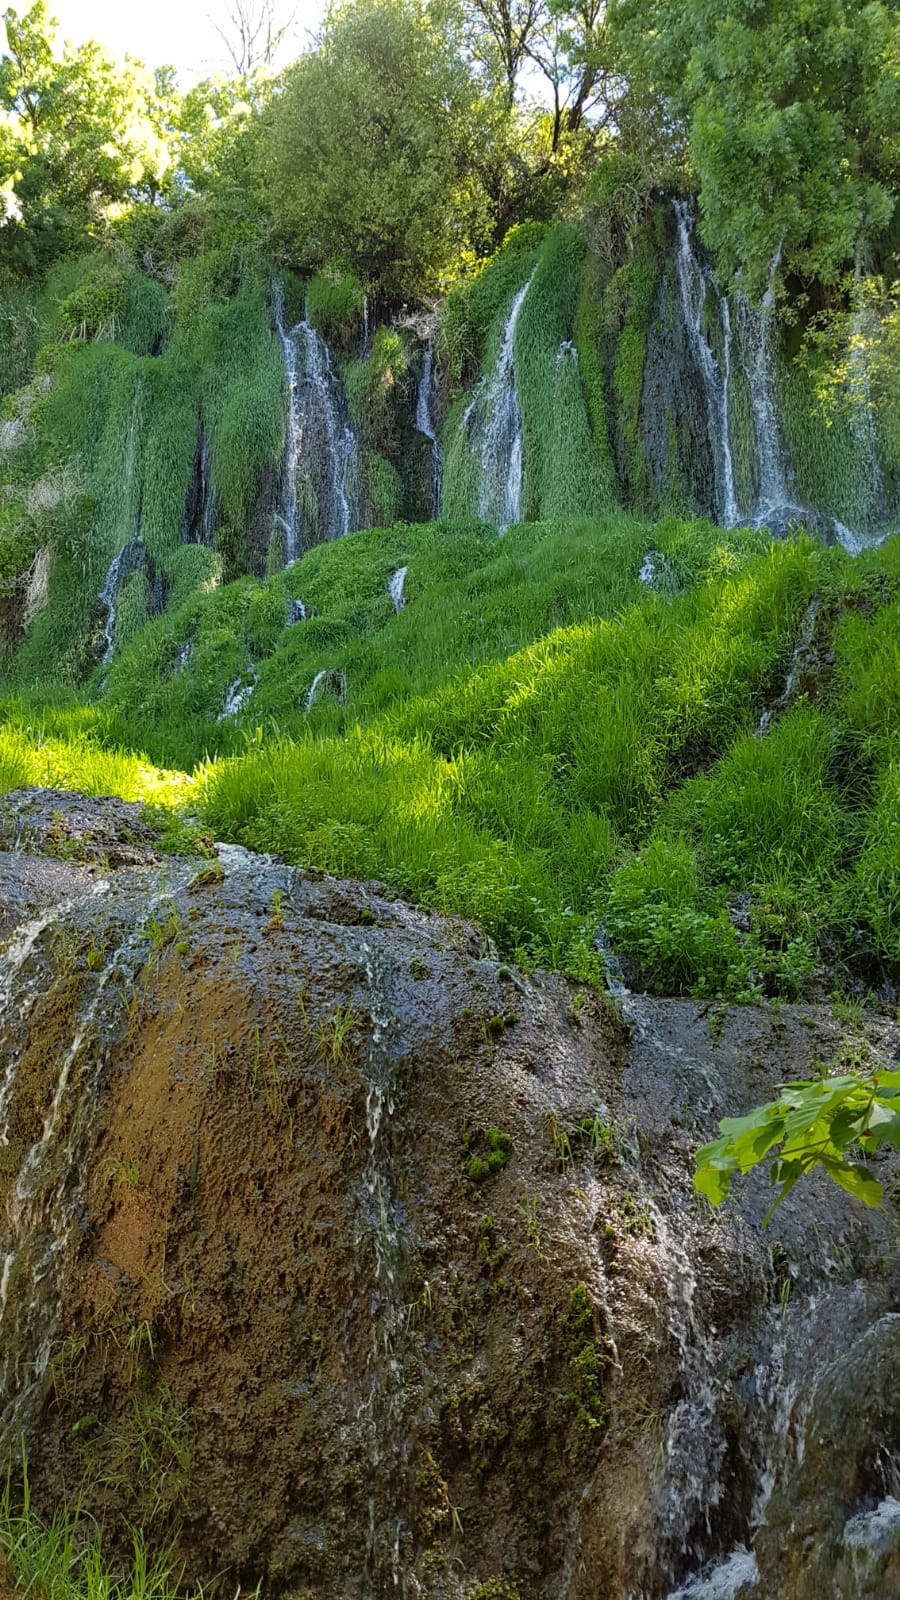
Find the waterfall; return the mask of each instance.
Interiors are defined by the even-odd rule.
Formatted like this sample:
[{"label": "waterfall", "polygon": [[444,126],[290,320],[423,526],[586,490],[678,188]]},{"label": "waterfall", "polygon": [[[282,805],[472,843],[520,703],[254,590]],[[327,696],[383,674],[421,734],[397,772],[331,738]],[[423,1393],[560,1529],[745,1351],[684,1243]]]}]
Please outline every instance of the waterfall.
[{"label": "waterfall", "polygon": [[442,451],[434,424],[432,412],[432,397],[435,379],[433,359],[433,343],[430,336],[425,349],[417,394],[415,423],[417,431],[425,436],[431,443],[432,469],[432,517],[437,518],[440,511],[442,468]]},{"label": "waterfall", "polygon": [[[725,528],[744,523],[782,535],[795,523],[818,529],[856,555],[866,541],[834,516],[797,503],[791,496],[786,454],[779,424],[772,345],[776,278],[781,256],[781,246],[770,261],[768,286],[760,302],[755,305],[742,290],[736,289],[737,338],[735,342],[729,299],[718,288],[711,267],[694,245],[691,202],[674,200],[678,231],[677,272],[680,299],[689,343],[703,381],[710,441],[716,473],[720,515]],[[756,491],[752,510],[744,515],[737,501],[729,410],[734,347],[746,384],[752,412]],[[860,439],[869,464],[867,478],[880,484],[874,428],[864,375],[860,381],[864,402],[858,409]],[[718,361],[706,331],[704,313],[709,295],[717,306],[722,339],[722,364]],[[857,343],[865,370],[862,340]]]},{"label": "waterfall", "polygon": [[[98,1043],[147,957],[149,941],[145,930],[151,916],[189,878],[190,868],[180,863],[146,902],[140,927],[119,934],[101,969],[92,972],[79,999],[70,1040],[54,1062],[55,1082],[49,1103],[15,1172],[0,1222],[2,1253],[0,1271],[0,1320],[2,1363],[0,1374],[0,1431],[6,1444],[17,1441],[32,1402],[40,1394],[60,1322],[62,1276],[75,1244],[83,1211],[80,1185],[83,1173],[83,1157],[108,1056]],[[47,984],[47,943],[41,936],[62,924],[63,916],[113,892],[109,879],[103,877],[80,899],[67,901],[20,929],[0,958],[0,983],[5,1017],[27,1019],[36,990]],[[3,1083],[0,1113],[0,1144],[9,1148],[12,1098],[16,1087],[17,1051]]]},{"label": "waterfall", "polygon": [[389,580],[388,591],[394,606],[395,611],[399,613],[406,605],[405,592],[405,582],[408,571],[407,565],[396,570]]},{"label": "waterfall", "polygon": [[478,515],[482,520],[495,523],[501,531],[520,520],[523,470],[523,444],[521,419],[516,382],[514,344],[518,317],[534,275],[534,272],[514,296],[508,316],[495,369],[489,383],[477,394],[464,414],[462,427],[475,435],[479,458]]},{"label": "waterfall", "polygon": [[883,478],[879,459],[866,348],[867,325],[871,320],[865,309],[860,305],[852,316],[850,331],[849,364],[851,400],[853,404],[852,425],[854,436],[863,464],[865,481],[869,488],[868,503],[865,510],[865,520],[877,527],[883,523],[885,516],[885,499]]},{"label": "waterfall", "polygon": [[259,681],[256,670],[252,665],[235,677],[227,688],[223,708],[216,720],[220,723],[240,715],[253,693]]},{"label": "waterfall", "polygon": [[364,1425],[369,1458],[370,1482],[365,1594],[408,1593],[401,1570],[400,1547],[405,1522],[400,1514],[392,1523],[378,1520],[374,1489],[379,1482],[392,1484],[399,1508],[398,1484],[406,1464],[402,1427],[405,1399],[399,1341],[407,1322],[401,1287],[402,1241],[399,1223],[402,1211],[394,1192],[392,1165],[392,1120],[395,1112],[397,1027],[396,1006],[389,973],[380,951],[364,942],[361,951],[369,997],[370,1031],[367,1039],[365,1073],[367,1084],[365,1122],[367,1152],[360,1194],[357,1245],[370,1245],[372,1270],[369,1304],[371,1343],[365,1394],[357,1417]]},{"label": "waterfall", "polygon": [[[693,219],[689,202],[676,199],[674,206],[678,226],[677,277],[683,314],[690,345],[703,379],[710,441],[716,469],[720,513],[725,527],[734,527],[741,520],[736,495],[728,409],[728,394],[731,372],[732,330],[728,300],[719,290],[708,263],[695,250],[693,240]],[[718,306],[723,342],[723,362],[721,370],[704,328],[704,307],[710,293]]]},{"label": "waterfall", "polygon": [[284,534],[286,565],[292,564],[309,545],[335,539],[349,532],[356,524],[357,439],[350,424],[342,388],[334,372],[328,347],[305,318],[290,330],[285,330],[282,286],[273,284],[273,301],[277,329],[283,349],[289,392],[288,431],[283,472],[281,503],[276,519]]},{"label": "waterfall", "polygon": [[770,262],[768,285],[761,302],[756,306],[743,292],[737,295],[739,345],[749,393],[755,432],[757,464],[757,484],[754,521],[761,526],[773,511],[784,511],[791,503],[784,472],[784,449],[780,432],[775,393],[771,338],[777,271],[780,263],[781,245]]},{"label": "waterfall", "polygon": [[182,537],[184,543],[198,543],[208,546],[212,544],[216,509],[212,483],[210,437],[201,422],[191,484],[185,506]]},{"label": "waterfall", "polygon": [[346,701],[346,679],[343,673],[335,669],[322,669],[316,674],[303,702],[304,710],[308,713],[323,695],[328,692],[340,705]]},{"label": "waterfall", "polygon": [[103,665],[108,664],[114,654],[118,603],[118,599],[127,578],[144,565],[146,549],[140,534],[140,520],[138,516],[132,538],[126,543],[111,562],[98,600],[105,610],[103,629],[105,647],[101,659]]}]

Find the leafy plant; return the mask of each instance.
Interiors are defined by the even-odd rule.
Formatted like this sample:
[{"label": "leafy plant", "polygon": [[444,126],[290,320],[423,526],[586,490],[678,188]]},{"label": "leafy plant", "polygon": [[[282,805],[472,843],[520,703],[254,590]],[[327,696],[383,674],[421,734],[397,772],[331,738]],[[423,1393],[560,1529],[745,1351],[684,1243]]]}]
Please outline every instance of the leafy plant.
[{"label": "leafy plant", "polygon": [[866,1156],[884,1144],[900,1149],[900,1072],[880,1071],[868,1075],[848,1074],[790,1083],[783,1087],[777,1099],[755,1109],[744,1117],[724,1119],[720,1124],[721,1137],[702,1147],[696,1155],[695,1188],[717,1205],[729,1194],[733,1176],[767,1164],[778,1195],[765,1221],[802,1177],[819,1167],[837,1184],[870,1207],[881,1204],[883,1188],[861,1160],[848,1160],[848,1152]]}]

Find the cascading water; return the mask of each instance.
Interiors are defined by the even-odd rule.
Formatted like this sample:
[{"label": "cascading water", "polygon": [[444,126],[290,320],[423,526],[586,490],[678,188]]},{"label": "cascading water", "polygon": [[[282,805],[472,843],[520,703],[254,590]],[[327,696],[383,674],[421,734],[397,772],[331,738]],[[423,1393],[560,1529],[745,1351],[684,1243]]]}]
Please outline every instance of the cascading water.
[{"label": "cascading water", "polygon": [[870,527],[881,528],[885,518],[885,497],[883,477],[879,458],[867,354],[867,341],[871,332],[870,319],[863,307],[855,311],[851,322],[849,352],[849,384],[852,407],[852,429],[863,468],[862,478],[867,490],[864,517]]},{"label": "cascading water", "polygon": [[[708,264],[694,248],[692,215],[689,202],[677,199],[674,204],[678,233],[676,264],[681,305],[690,345],[703,379],[710,441],[716,472],[719,505],[717,509],[725,527],[734,527],[740,519],[736,490],[728,410],[728,394],[731,371],[732,336],[730,309],[726,297],[721,294]],[[723,353],[721,368],[706,332],[704,314],[708,296],[712,296],[718,308],[722,335]]]},{"label": "cascading water", "polygon": [[234,678],[227,688],[223,708],[216,719],[219,723],[232,719],[241,713],[252,695],[259,681],[256,669],[252,665]]},{"label": "cascading water", "polygon": [[739,344],[750,397],[756,441],[757,483],[754,517],[761,525],[772,512],[782,511],[790,502],[784,471],[784,450],[780,432],[774,388],[774,370],[771,347],[772,322],[775,305],[776,276],[782,251],[780,245],[770,264],[768,284],[760,305],[753,304],[743,292],[737,295]]},{"label": "cascading water", "polygon": [[106,613],[103,626],[104,648],[101,660],[104,665],[110,662],[115,651],[116,628],[119,595],[128,577],[144,565],[147,552],[140,533],[140,520],[138,515],[133,536],[121,549],[110,564],[99,599]]},{"label": "cascading water", "polygon": [[[7,1198],[6,1213],[1,1225],[3,1257],[0,1272],[0,1347],[4,1355],[0,1377],[0,1430],[8,1443],[15,1440],[48,1368],[60,1315],[60,1283],[79,1223],[82,1154],[89,1132],[106,1056],[98,1046],[107,1020],[121,1007],[121,992],[128,989],[146,955],[148,937],[143,926],[120,937],[100,970],[93,972],[89,992],[78,1006],[70,1040],[55,1064],[55,1086],[38,1132],[24,1152]],[[76,903],[70,901],[20,930],[0,960],[5,1016],[26,1018],[34,1000],[36,981],[43,986],[47,975],[29,972],[32,961],[40,963],[42,939]],[[9,1146],[13,1097],[18,1084],[15,1066],[3,1084],[0,1145]],[[181,866],[146,903],[146,919],[185,882],[191,869]],[[78,905],[110,894],[111,884],[104,878],[93,884]]]},{"label": "cascading water", "polygon": [[501,531],[520,520],[523,471],[523,442],[521,417],[517,391],[514,348],[517,322],[533,277],[533,273],[513,298],[505,327],[495,369],[489,383],[478,392],[464,414],[462,426],[473,435],[479,461],[477,511],[482,520],[495,523]]},{"label": "cascading water", "polygon": [[389,580],[388,589],[395,611],[399,613],[406,606],[405,591],[405,582],[409,567],[403,566],[396,571]]},{"label": "cascading water", "polygon": [[[405,1399],[398,1345],[405,1319],[399,1280],[401,1242],[397,1204],[392,1193],[390,1149],[390,1120],[394,1113],[393,1005],[388,975],[379,952],[366,943],[361,950],[368,989],[371,1026],[366,1048],[366,1123],[367,1157],[363,1173],[358,1243],[370,1242],[374,1281],[371,1293],[371,1348],[366,1393],[359,1415],[367,1436],[373,1490],[379,1480],[390,1480],[398,1502],[397,1483],[405,1462],[401,1426]],[[378,1524],[374,1491],[369,1498],[366,1597],[385,1591],[376,1587],[386,1568],[399,1593],[407,1592],[400,1565],[401,1520],[398,1516],[391,1527]]]},{"label": "cascading water", "polygon": [[[744,523],[781,532],[796,523],[820,528],[853,554],[858,553],[865,541],[836,517],[797,503],[789,491],[790,471],[778,418],[772,338],[780,248],[771,259],[767,289],[757,305],[739,287],[735,292],[737,335],[735,340],[729,298],[718,287],[710,265],[694,244],[694,215],[689,201],[675,200],[674,205],[678,231],[677,274],[682,312],[690,346],[703,380],[709,435],[716,476],[718,501],[717,512],[726,528]],[[747,387],[753,422],[755,496],[752,507],[743,513],[737,498],[730,414],[731,389],[735,352]],[[867,480],[881,485],[871,408],[867,401],[856,407],[868,461]],[[707,309],[710,302],[717,308],[722,353],[720,365],[707,332]]]},{"label": "cascading water", "polygon": [[209,435],[201,423],[191,485],[185,507],[182,537],[184,543],[198,543],[208,546],[212,544],[216,517],[216,506],[212,483],[211,447]]},{"label": "cascading water", "polygon": [[426,345],[417,393],[416,412],[416,429],[430,441],[432,461],[432,517],[437,518],[440,511],[442,468],[442,451],[435,427],[432,412],[432,398],[435,382],[432,339],[430,337]]},{"label": "cascading water", "polygon": [[343,673],[335,669],[322,669],[316,675],[308,691],[303,704],[305,712],[309,712],[317,702],[324,694],[328,693],[340,703],[344,703],[346,696],[346,680]]},{"label": "cascading water", "polygon": [[284,355],[289,392],[288,428],[283,472],[281,501],[276,520],[283,532],[286,566],[295,562],[306,547],[343,536],[356,526],[358,443],[348,417],[342,387],[333,370],[329,349],[305,317],[290,330],[285,330],[282,286],[277,282],[273,286],[274,316]]}]

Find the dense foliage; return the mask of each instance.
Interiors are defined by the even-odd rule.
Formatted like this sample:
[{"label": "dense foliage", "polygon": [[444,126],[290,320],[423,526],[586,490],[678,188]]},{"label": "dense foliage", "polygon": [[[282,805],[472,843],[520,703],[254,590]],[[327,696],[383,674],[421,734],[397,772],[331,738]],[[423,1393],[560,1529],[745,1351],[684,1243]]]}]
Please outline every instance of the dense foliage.
[{"label": "dense foliage", "polygon": [[[0,93],[0,653],[5,676],[0,783],[56,782],[194,808],[218,834],[326,870],[382,877],[403,894],[477,918],[508,955],[599,983],[612,950],[633,982],[661,992],[745,998],[882,990],[900,981],[900,587],[895,546],[857,558],[794,537],[773,545],[764,529],[714,529],[719,440],[679,296],[673,196],[690,194],[708,250],[698,323],[717,372],[740,512],[751,520],[760,495],[759,397],[779,413],[774,448],[797,503],[872,538],[900,525],[900,315],[898,311],[900,16],[893,0],[801,0],[793,5],[622,0],[350,0],[331,8],[317,39],[278,77],[254,50],[237,50],[235,74],[180,90],[171,69],[115,66],[99,45],[61,46],[43,0],[6,15]],[[352,536],[284,568],[289,328],[316,344],[352,439]],[[782,1183],[817,1161],[819,1145],[795,1145],[792,1118],[817,1105],[816,1137],[839,1176],[857,1125],[824,1091],[795,1089],[705,1153],[707,1193],[778,1148]],[[486,435],[477,415],[497,371],[512,304],[528,284],[515,334],[515,412],[521,424],[521,525],[502,537],[479,521]],[[387,583],[404,567],[406,607],[395,612]],[[296,484],[295,510],[314,497],[313,469]]]},{"label": "dense foliage", "polygon": [[860,252],[882,243],[894,214],[900,157],[900,17],[894,4],[867,0],[795,0],[789,5],[693,0],[674,8],[663,0],[614,0],[613,17],[625,67],[634,77],[635,93],[657,100],[662,114],[679,130],[700,186],[705,236],[729,270],[748,266],[758,285],[777,251],[785,266],[809,280],[833,283]]}]

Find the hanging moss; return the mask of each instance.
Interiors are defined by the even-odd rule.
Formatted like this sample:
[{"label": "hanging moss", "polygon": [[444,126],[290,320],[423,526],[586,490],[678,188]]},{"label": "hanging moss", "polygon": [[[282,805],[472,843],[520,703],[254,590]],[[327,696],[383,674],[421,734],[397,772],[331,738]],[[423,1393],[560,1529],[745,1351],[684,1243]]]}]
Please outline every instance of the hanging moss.
[{"label": "hanging moss", "polygon": [[587,250],[584,258],[575,315],[574,336],[584,394],[590,420],[598,467],[607,497],[605,504],[610,510],[617,502],[617,491],[611,446],[602,345],[603,324],[602,305],[604,289],[609,274],[595,254]]},{"label": "hanging moss", "polygon": [[604,307],[607,330],[616,341],[613,374],[616,458],[620,479],[626,489],[626,502],[636,509],[645,507],[653,498],[647,480],[642,429],[641,403],[649,326],[660,275],[660,255],[650,228],[644,226],[636,236],[630,258],[617,271],[610,284]]},{"label": "hanging moss", "polygon": [[609,504],[609,489],[597,460],[576,348],[573,341],[577,302],[586,249],[583,233],[577,227],[560,225],[549,230],[541,246],[533,279],[522,306],[516,330],[516,378],[522,422],[525,472],[523,508],[526,519],[538,519],[592,512]]},{"label": "hanging moss", "polygon": [[341,262],[328,262],[308,283],[306,294],[306,313],[310,323],[329,345],[338,350],[348,351],[357,336],[365,302],[364,289],[358,277]]}]

